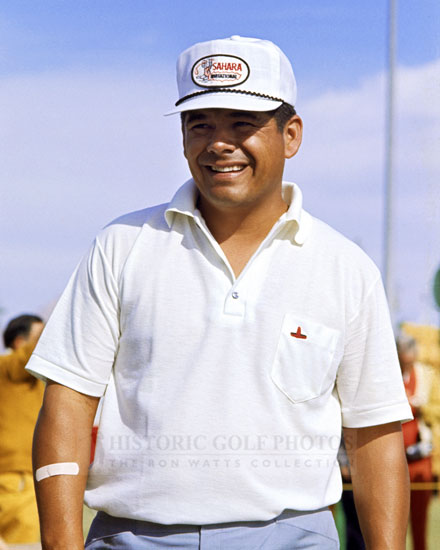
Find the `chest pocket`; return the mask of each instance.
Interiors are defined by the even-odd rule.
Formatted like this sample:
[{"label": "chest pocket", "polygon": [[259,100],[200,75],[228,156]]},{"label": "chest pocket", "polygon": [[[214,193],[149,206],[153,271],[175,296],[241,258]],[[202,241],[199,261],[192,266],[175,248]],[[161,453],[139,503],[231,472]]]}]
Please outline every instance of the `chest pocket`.
[{"label": "chest pocket", "polygon": [[294,403],[300,403],[317,397],[333,386],[336,374],[335,354],[340,336],[340,331],[315,322],[299,318],[293,314],[286,314],[284,318],[275,358],[272,368],[271,375],[272,380],[279,389]]}]

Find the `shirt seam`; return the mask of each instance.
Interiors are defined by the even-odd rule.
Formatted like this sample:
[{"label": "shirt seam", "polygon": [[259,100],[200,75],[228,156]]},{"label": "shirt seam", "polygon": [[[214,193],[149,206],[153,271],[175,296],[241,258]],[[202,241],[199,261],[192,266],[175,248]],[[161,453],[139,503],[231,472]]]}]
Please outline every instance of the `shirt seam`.
[{"label": "shirt seam", "polygon": [[111,267],[110,261],[108,259],[103,247],[99,241],[99,236],[96,237],[96,242],[98,247],[101,252],[106,264],[106,265],[110,272],[112,278],[118,290],[118,303],[119,309],[121,308],[120,297],[121,283],[127,262],[140,236],[145,223],[144,221],[140,227],[136,236],[132,244],[129,249],[126,253],[125,257],[122,263],[120,272],[117,278],[115,276]]},{"label": "shirt seam", "polygon": [[350,325],[360,316],[365,305],[373,291],[374,287],[380,282],[380,275],[378,275],[374,280],[371,285],[368,289],[366,294],[364,298],[360,304],[358,308],[358,310],[354,315],[348,322],[347,324]]}]

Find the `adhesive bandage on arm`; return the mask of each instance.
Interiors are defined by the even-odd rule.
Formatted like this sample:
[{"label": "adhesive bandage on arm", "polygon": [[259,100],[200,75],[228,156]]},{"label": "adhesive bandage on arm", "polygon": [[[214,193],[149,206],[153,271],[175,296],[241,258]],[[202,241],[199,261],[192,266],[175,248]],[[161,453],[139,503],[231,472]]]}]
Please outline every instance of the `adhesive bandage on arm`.
[{"label": "adhesive bandage on arm", "polygon": [[79,465],[74,462],[64,462],[62,463],[58,463],[52,464],[38,468],[35,473],[35,478],[37,482],[49,477],[60,475],[78,475],[79,471]]}]

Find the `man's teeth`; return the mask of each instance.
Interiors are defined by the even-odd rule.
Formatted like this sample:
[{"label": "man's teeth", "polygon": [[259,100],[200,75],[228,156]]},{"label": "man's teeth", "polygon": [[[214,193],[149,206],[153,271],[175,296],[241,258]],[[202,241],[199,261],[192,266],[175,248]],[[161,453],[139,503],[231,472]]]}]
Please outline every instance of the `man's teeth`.
[{"label": "man's teeth", "polygon": [[211,166],[211,170],[212,170],[216,172],[236,172],[240,171],[244,169],[244,166],[229,166],[225,167],[215,166]]}]

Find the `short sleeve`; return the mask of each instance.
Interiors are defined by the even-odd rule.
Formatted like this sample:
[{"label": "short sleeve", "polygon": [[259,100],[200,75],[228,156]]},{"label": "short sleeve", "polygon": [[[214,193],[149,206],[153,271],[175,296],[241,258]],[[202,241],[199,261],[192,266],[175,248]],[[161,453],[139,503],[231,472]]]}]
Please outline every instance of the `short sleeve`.
[{"label": "short sleeve", "polygon": [[347,324],[344,355],[337,374],[337,388],[341,404],[343,426],[355,428],[382,424],[395,421],[404,421],[412,418],[411,410],[407,400],[403,384],[388,307],[382,282],[380,276],[372,285],[365,297],[357,313]]},{"label": "short sleeve", "polygon": [[26,368],[33,375],[44,380],[49,379],[88,395],[101,396],[104,392],[111,373],[119,341],[119,309],[118,286],[109,262],[97,238],[89,252],[83,259],[72,276],[51,317]]}]

